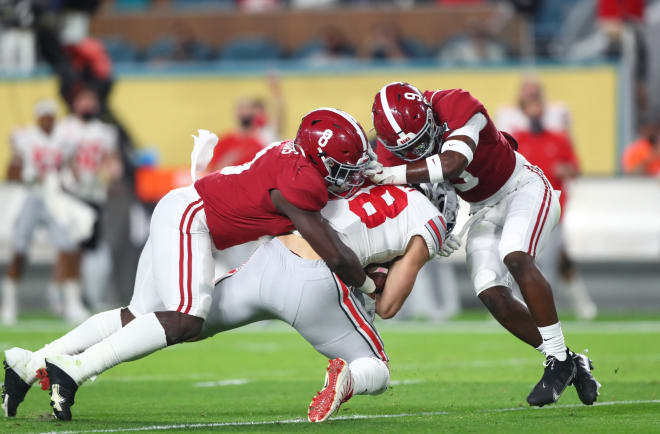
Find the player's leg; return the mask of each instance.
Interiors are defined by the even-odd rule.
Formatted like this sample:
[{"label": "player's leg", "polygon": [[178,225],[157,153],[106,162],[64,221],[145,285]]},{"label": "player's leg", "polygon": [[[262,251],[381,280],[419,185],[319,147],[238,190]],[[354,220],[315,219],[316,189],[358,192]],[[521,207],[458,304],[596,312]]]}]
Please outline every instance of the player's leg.
[{"label": "player's leg", "polygon": [[557,227],[558,261],[557,269],[560,279],[560,283],[565,289],[566,293],[571,300],[576,317],[585,320],[592,320],[597,314],[597,307],[590,295],[578,269],[575,263],[570,256],[566,249],[561,222]]},{"label": "player's leg", "polygon": [[538,350],[542,344],[542,338],[526,306],[511,291],[511,276],[499,257],[498,247],[501,236],[502,228],[499,224],[504,211],[494,210],[473,224],[468,235],[466,247],[468,273],[473,284],[476,294],[498,322],[512,334]]},{"label": "player's leg", "polygon": [[308,280],[302,290],[300,307],[292,324],[297,331],[321,353],[330,359],[323,388],[313,399],[308,410],[308,419],[312,422],[322,422],[338,410],[341,404],[349,400],[352,396],[365,394],[374,395],[382,393],[387,389],[389,382],[389,373],[388,360],[381,337],[373,325],[373,311],[367,312],[361,300],[348,287],[335,276],[321,280]]},{"label": "player's leg", "polygon": [[171,191],[157,206],[152,218],[150,252],[152,259],[152,282],[166,310],[137,316],[124,327],[76,356],[57,356],[46,359],[46,367],[51,386],[51,401],[56,416],[64,421],[71,418],[70,408],[79,385],[88,379],[120,363],[141,358],[168,345],[183,342],[199,335],[202,325],[210,307],[213,276],[213,262],[211,252],[211,240],[205,221],[202,202],[193,187]]},{"label": "player's leg", "polygon": [[[5,375],[3,386],[3,406],[6,416],[15,416],[19,405],[23,400],[30,387],[37,379],[38,373],[45,381],[43,387],[48,389],[47,376],[45,372],[45,358],[60,355],[75,355],[110,336],[133,319],[135,315],[127,308],[97,313],[63,336],[33,352],[22,348],[12,348],[5,351],[5,359],[4,363]],[[151,252],[148,240],[138,265],[134,295],[131,304],[131,310],[137,314],[150,312],[163,307],[157,294],[150,282],[151,270],[151,255],[144,252]]]},{"label": "player's leg", "polygon": [[2,306],[1,315],[3,325],[11,325],[16,323],[18,315],[18,299],[17,294],[18,284],[23,272],[26,259],[26,253],[31,242],[34,231],[39,222],[43,205],[39,199],[35,194],[28,194],[17,217],[13,233],[12,246],[12,257],[5,277],[2,282]]},{"label": "player's leg", "polygon": [[526,165],[528,181],[508,197],[508,208],[503,227],[499,248],[500,256],[519,286],[524,299],[543,339],[543,350],[547,357],[544,375],[527,399],[530,404],[541,406],[556,402],[563,391],[575,378],[577,368],[567,349],[557,314],[551,287],[535,263],[535,256],[543,248],[559,219],[560,209],[556,194],[539,169]]}]

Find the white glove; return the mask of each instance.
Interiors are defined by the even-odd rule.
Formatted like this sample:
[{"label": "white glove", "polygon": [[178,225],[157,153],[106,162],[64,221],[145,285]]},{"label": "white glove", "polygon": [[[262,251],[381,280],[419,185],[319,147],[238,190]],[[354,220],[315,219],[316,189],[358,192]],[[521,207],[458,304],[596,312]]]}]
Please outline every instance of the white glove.
[{"label": "white glove", "polygon": [[383,168],[382,164],[378,162],[378,158],[376,153],[369,147],[366,153],[369,155],[370,159],[365,169],[365,175],[369,177],[376,174],[376,173],[381,172]]},{"label": "white glove", "polygon": [[193,135],[194,145],[191,154],[191,177],[194,182],[197,178],[197,172],[205,170],[213,156],[214,149],[218,141],[218,137],[210,131],[199,129],[198,132],[198,136]]},{"label": "white glove", "polygon": [[402,165],[390,167],[383,167],[380,163],[376,163],[380,166],[378,171],[377,169],[372,170],[366,169],[365,173],[374,184],[394,184],[401,185],[406,184],[406,173],[407,167],[406,165]]},{"label": "white glove", "polygon": [[438,254],[441,256],[446,257],[450,256],[450,255],[461,247],[462,243],[461,239],[457,236],[451,233],[446,238]]}]

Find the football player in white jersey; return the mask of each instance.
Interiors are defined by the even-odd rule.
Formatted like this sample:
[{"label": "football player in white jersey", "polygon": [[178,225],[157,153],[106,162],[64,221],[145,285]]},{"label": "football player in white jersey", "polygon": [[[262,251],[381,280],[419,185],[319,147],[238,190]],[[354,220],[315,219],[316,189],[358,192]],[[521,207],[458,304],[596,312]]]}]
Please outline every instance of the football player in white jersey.
[{"label": "football player in white jersey", "polygon": [[216,284],[212,306],[201,336],[206,337],[253,322],[277,318],[292,326],[321,353],[330,359],[324,387],[313,399],[308,410],[308,421],[323,422],[343,404],[356,394],[378,394],[385,391],[389,383],[388,359],[381,339],[373,324],[374,310],[383,318],[390,318],[397,313],[412,289],[417,275],[422,266],[439,252],[448,231],[454,224],[457,202],[452,186],[424,186],[445,214],[442,214],[423,193],[408,186],[372,186],[364,188],[350,199],[330,201],[322,213],[343,242],[355,252],[363,266],[393,262],[389,268],[374,266],[367,269],[388,273],[385,285],[374,299],[345,285],[325,264],[305,240],[297,234],[281,235],[262,245],[244,265],[222,277]]},{"label": "football player in white jersey", "polygon": [[96,216],[92,236],[82,242],[81,272],[87,298],[99,305],[112,267],[108,245],[102,242],[100,216],[106,201],[110,182],[121,175],[122,168],[118,153],[118,133],[115,127],[98,119],[100,108],[97,95],[92,90],[82,90],[73,98],[73,113],[62,121],[67,147],[65,154],[65,162],[62,176],[63,186],[66,190],[93,208]]},{"label": "football player in white jersey", "polygon": [[54,216],[47,200],[48,193],[44,185],[47,178],[56,177],[62,162],[62,130],[56,119],[56,103],[51,100],[42,100],[35,105],[36,124],[17,130],[11,135],[12,155],[9,171],[9,180],[20,181],[26,188],[26,194],[16,220],[12,245],[13,254],[5,277],[2,284],[2,321],[5,325],[14,324],[17,318],[18,310],[16,291],[25,264],[26,254],[36,227],[41,224],[47,227],[51,239],[58,251],[58,256],[53,285],[49,286],[48,294],[55,311],[58,313],[60,290],[64,291],[65,298],[71,297],[67,284],[72,276],[72,265],[76,259],[77,246],[75,240],[58,219]]}]

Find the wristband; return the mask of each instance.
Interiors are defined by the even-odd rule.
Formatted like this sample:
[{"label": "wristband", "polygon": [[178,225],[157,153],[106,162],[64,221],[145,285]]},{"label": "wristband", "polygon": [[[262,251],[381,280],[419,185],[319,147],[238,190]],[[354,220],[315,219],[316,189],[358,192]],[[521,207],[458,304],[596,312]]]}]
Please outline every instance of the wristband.
[{"label": "wristband", "polygon": [[366,276],[366,278],[362,285],[359,287],[357,289],[364,293],[369,294],[373,293],[376,289],[376,286],[374,281],[368,276]]},{"label": "wristband", "polygon": [[435,154],[430,157],[426,158],[427,167],[429,176],[429,181],[432,183],[440,183],[444,181],[444,177],[443,174],[441,161],[439,155]]}]

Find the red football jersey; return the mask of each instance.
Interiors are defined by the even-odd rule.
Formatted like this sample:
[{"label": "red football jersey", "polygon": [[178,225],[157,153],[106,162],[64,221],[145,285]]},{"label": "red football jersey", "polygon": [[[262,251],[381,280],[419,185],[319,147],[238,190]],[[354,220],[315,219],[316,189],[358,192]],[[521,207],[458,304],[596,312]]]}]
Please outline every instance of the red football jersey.
[{"label": "red football jersey", "polygon": [[572,144],[564,134],[548,131],[544,131],[540,134],[534,134],[528,131],[519,131],[514,133],[519,145],[518,152],[525,156],[529,162],[541,168],[553,187],[558,190],[563,190],[560,199],[560,203],[563,210],[567,199],[567,195],[562,178],[558,177],[556,173],[558,164],[568,164],[573,166],[577,171],[579,168],[578,161],[574,152]]},{"label": "red football jersey", "polygon": [[[466,91],[459,89],[428,91],[424,93],[425,97],[431,104],[437,124],[444,128],[443,141],[447,139],[451,132],[465,125],[472,116],[480,111],[487,119],[487,125],[481,130],[476,150],[472,161],[458,178],[449,180],[455,187],[458,195],[468,202],[479,202],[488,198],[498,191],[506,182],[514,171],[516,160],[513,148],[504,134],[498,131],[483,105]],[[380,162],[387,167],[406,163],[387,150],[382,146],[378,146],[377,154]]]},{"label": "red football jersey", "polygon": [[270,191],[277,188],[288,201],[298,208],[310,211],[320,211],[328,202],[328,190],[321,175],[294,145],[292,141],[273,143],[258,153],[252,161],[239,166],[230,166],[201,178],[195,183],[195,187],[203,201],[208,226],[215,245],[219,249],[223,249],[255,240],[264,235],[274,236],[292,231],[296,228],[287,217],[279,213],[271,202]]}]

